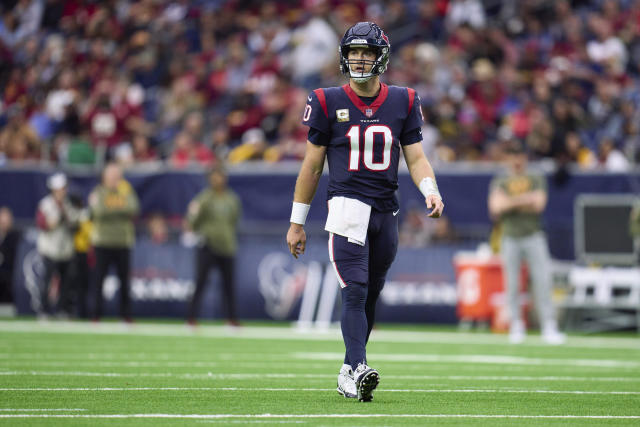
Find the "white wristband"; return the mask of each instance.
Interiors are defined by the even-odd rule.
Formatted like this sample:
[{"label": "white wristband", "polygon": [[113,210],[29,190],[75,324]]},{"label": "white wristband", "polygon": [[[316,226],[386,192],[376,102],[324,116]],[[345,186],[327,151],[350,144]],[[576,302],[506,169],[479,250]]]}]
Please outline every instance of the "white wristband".
[{"label": "white wristband", "polygon": [[291,215],[290,222],[293,223],[303,225],[305,224],[306,218],[310,208],[310,205],[302,203],[297,202],[293,202]]},{"label": "white wristband", "polygon": [[430,177],[426,177],[420,182],[419,187],[420,192],[424,195],[425,199],[426,198],[431,195],[435,195],[442,200],[442,198],[439,192],[436,182]]}]

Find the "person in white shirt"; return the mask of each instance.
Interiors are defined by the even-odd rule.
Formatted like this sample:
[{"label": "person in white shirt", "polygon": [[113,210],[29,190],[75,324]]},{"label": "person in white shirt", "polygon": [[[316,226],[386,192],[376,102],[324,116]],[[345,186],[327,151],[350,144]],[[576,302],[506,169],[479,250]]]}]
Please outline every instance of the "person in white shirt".
[{"label": "person in white shirt", "polygon": [[[44,272],[43,279],[40,285],[40,293],[39,316],[44,317],[59,312],[63,315],[69,315],[71,300],[68,290],[67,274],[74,251],[73,244],[73,230],[77,225],[81,212],[72,205],[67,195],[67,177],[61,173],[56,173],[48,178],[47,183],[50,193],[39,202],[36,214],[36,223],[39,229],[37,241],[37,249],[42,259],[44,266]],[[58,274],[60,289],[56,307],[51,307],[49,301],[50,285],[55,274]]]}]

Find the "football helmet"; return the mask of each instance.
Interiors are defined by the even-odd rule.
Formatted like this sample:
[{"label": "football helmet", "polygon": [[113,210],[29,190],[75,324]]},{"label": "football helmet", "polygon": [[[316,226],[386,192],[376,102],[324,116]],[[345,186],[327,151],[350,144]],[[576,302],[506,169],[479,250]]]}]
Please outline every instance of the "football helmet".
[{"label": "football helmet", "polygon": [[[348,29],[345,33],[340,43],[339,49],[340,59],[340,70],[343,74],[347,74],[357,82],[364,82],[377,75],[384,73],[387,67],[389,61],[390,47],[390,43],[388,38],[384,32],[377,24],[370,22],[359,22]],[[370,72],[359,72],[351,70],[348,57],[349,49],[356,46],[360,47],[367,46],[376,49],[376,59],[372,61],[367,59],[363,61],[365,65],[371,65]]]}]

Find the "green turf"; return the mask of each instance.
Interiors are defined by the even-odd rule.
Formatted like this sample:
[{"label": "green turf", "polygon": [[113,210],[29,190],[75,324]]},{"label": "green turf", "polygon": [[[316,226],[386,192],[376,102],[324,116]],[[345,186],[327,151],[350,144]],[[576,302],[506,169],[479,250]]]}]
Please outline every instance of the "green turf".
[{"label": "green turf", "polygon": [[[550,348],[533,335],[521,346],[509,346],[505,336],[477,333],[459,333],[437,329],[414,328],[410,331],[382,327],[375,331],[368,349],[369,363],[380,371],[381,383],[371,404],[344,399],[335,392],[335,381],[343,349],[338,330],[325,333],[301,333],[283,325],[246,326],[234,332],[218,325],[203,326],[194,332],[179,324],[137,323],[131,329],[117,323],[89,324],[76,322],[46,323],[22,320],[0,322],[0,423],[13,426],[68,425],[276,425],[287,424],[320,425],[526,425],[640,425],[640,340],[636,337],[570,337],[566,346]],[[169,414],[180,418],[91,418],[96,415],[122,416],[131,415]],[[562,416],[637,417],[631,418],[558,418]],[[552,416],[548,418],[494,418],[504,416]],[[244,415],[248,418],[216,418],[212,415]],[[278,415],[314,415],[323,417],[274,417]],[[79,415],[87,418],[52,418],[56,416]],[[362,416],[338,418],[337,414]],[[474,414],[493,418],[469,418]],[[6,418],[10,415],[37,416]]]}]

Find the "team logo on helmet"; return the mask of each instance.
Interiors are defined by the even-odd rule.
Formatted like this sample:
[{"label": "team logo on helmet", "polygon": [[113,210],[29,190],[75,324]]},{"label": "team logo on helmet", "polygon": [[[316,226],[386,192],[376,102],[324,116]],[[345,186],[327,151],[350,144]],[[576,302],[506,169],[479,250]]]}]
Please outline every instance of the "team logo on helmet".
[{"label": "team logo on helmet", "polygon": [[[343,74],[347,74],[356,81],[363,82],[368,80],[375,76],[385,72],[389,61],[390,47],[390,43],[387,36],[384,32],[377,24],[369,22],[360,22],[349,28],[345,33],[342,39],[339,47],[340,59],[340,69]],[[356,46],[367,46],[376,50],[376,59],[372,61],[368,60],[357,60],[372,67],[366,72],[356,72],[351,70],[348,57],[349,49]]]}]

